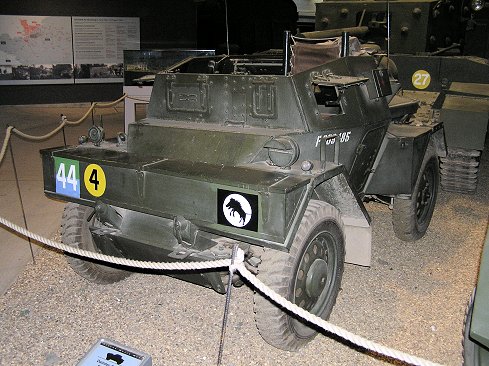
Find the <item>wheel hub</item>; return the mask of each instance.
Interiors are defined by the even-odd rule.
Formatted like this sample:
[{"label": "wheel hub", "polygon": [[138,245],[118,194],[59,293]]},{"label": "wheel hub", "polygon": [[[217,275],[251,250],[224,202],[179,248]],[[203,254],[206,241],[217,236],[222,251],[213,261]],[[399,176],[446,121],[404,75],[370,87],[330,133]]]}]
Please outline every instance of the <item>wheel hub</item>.
[{"label": "wheel hub", "polygon": [[328,264],[329,259],[328,240],[324,237],[320,235],[312,241],[305,251],[298,269],[295,285],[295,303],[301,307],[309,311],[315,311],[320,298],[325,296],[326,290],[331,280],[331,269]]},{"label": "wheel hub", "polygon": [[427,169],[422,176],[420,184],[420,189],[418,193],[417,199],[416,210],[416,214],[418,221],[423,222],[429,210],[433,194],[433,175],[431,171]]},{"label": "wheel hub", "polygon": [[319,258],[314,261],[310,267],[306,277],[306,291],[309,297],[317,299],[326,285],[328,276],[328,266],[325,260]]}]

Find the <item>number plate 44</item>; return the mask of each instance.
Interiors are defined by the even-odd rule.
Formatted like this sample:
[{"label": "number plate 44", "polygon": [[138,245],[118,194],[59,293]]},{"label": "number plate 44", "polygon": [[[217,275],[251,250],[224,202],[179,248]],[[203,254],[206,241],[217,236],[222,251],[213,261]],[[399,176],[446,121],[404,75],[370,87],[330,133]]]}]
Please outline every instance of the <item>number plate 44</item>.
[{"label": "number plate 44", "polygon": [[[89,195],[96,197],[100,197],[104,194],[106,187],[106,180],[104,171],[98,164],[91,164],[85,167],[84,164],[78,161],[64,158],[54,157],[55,173],[56,193],[75,198],[80,198],[80,196]],[[83,186],[81,179],[83,175]]]}]

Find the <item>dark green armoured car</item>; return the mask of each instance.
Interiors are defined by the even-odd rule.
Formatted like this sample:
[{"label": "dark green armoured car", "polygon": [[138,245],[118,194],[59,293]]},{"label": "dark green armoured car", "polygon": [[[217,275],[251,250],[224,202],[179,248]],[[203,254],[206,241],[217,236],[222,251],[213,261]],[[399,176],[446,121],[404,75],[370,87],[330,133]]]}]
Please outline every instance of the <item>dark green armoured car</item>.
[{"label": "dark green armoured car", "polygon": [[[371,220],[362,202],[377,198],[393,205],[393,228],[399,238],[409,241],[422,237],[427,230],[434,208],[439,183],[438,156],[445,154],[443,127],[438,123],[419,125],[396,123],[416,111],[416,103],[390,103],[395,85],[371,56],[338,58],[318,67],[285,75],[281,58],[262,56],[225,56],[203,57],[187,60],[156,77],[146,119],[129,125],[126,141],[110,142],[102,140],[96,126],[89,133],[91,143],[42,151],[45,191],[48,196],[68,201],[63,217],[62,240],[69,245],[127,258],[157,261],[203,261],[230,257],[235,243],[246,252],[246,264],[258,277],[281,295],[318,316],[328,318],[339,291],[344,261],[369,267],[371,260]],[[316,331],[286,314],[258,294],[255,300],[256,324],[266,342],[283,349],[296,350],[315,336]],[[128,270],[70,257],[69,262],[79,274],[97,283],[111,283],[129,276]],[[225,293],[226,273],[195,272],[175,276]]]},{"label": "dark green armoured car", "polygon": [[488,305],[489,301],[489,231],[488,229],[482,255],[477,286],[469,302],[466,313],[466,317],[464,327],[464,337],[463,341],[464,349],[464,366],[478,366],[489,365],[489,309]]}]

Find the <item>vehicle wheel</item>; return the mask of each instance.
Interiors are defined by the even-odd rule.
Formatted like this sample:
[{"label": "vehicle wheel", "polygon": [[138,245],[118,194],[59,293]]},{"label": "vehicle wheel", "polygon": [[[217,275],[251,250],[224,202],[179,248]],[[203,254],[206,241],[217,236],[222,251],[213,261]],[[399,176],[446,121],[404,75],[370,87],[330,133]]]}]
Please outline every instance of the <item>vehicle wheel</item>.
[{"label": "vehicle wheel", "polygon": [[[306,210],[290,249],[289,253],[268,249],[264,249],[259,267],[258,278],[277,293],[306,310],[324,319],[328,319],[336,300],[340,287],[344,265],[345,250],[343,224],[338,211],[332,206],[323,202],[311,200]],[[266,342],[280,349],[291,351],[296,351],[316,336],[317,331],[295,317],[286,313],[259,293],[255,293],[254,299],[256,324],[259,332]]]},{"label": "vehicle wheel", "polygon": [[406,241],[414,241],[419,239],[424,236],[430,223],[433,213],[437,197],[439,182],[439,169],[438,158],[433,147],[429,145],[426,151],[412,195],[409,199],[398,197],[394,198],[392,218],[394,232],[399,239]]},{"label": "vehicle wheel", "polygon": [[[91,226],[97,225],[104,226],[94,218],[89,222],[87,221],[93,209],[90,207],[72,203],[68,203],[64,210],[61,228],[62,242],[67,245],[90,251],[98,251],[94,244],[89,228]],[[89,259],[84,260],[76,256],[68,255],[67,259],[70,265],[76,273],[92,282],[100,284],[108,284],[117,282],[128,277],[131,273],[121,269],[115,265],[108,264],[106,265],[98,263]]]},{"label": "vehicle wheel", "polygon": [[473,306],[475,294],[475,290],[474,290],[468,304],[465,315],[463,333],[463,366],[480,366],[480,346],[471,340],[469,336],[473,310]]}]

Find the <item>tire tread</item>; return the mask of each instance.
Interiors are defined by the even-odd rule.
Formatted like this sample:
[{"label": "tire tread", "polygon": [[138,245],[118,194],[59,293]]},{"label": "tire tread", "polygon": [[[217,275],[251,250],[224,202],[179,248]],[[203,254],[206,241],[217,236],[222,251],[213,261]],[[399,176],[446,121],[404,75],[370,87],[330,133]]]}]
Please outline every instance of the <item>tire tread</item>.
[{"label": "tire tread", "polygon": [[[293,270],[293,262],[302,249],[300,245],[306,239],[311,229],[325,219],[335,221],[343,234],[343,224],[338,210],[324,202],[311,200],[307,207],[289,253],[264,248],[258,276],[261,280],[281,296],[287,298],[289,287],[290,274]],[[291,351],[297,351],[314,337],[308,338],[299,338],[289,329],[289,315],[263,295],[255,293],[254,300],[254,308],[256,325],[261,336],[268,343],[280,349]],[[341,281],[343,267],[338,275]],[[334,296],[333,307],[336,301],[337,292]],[[344,256],[343,249],[341,261],[343,264]],[[328,313],[325,318],[329,317]]]},{"label": "tire tread", "polygon": [[[91,239],[86,222],[87,211],[89,207],[73,203],[68,203],[63,211],[61,229],[61,239],[64,244],[81,249],[92,250],[91,245],[87,242]],[[128,277],[132,273],[116,267],[111,267],[88,260],[84,260],[77,256],[67,255],[67,261],[74,271],[82,277],[94,283],[101,284],[111,284],[122,280]]]}]

